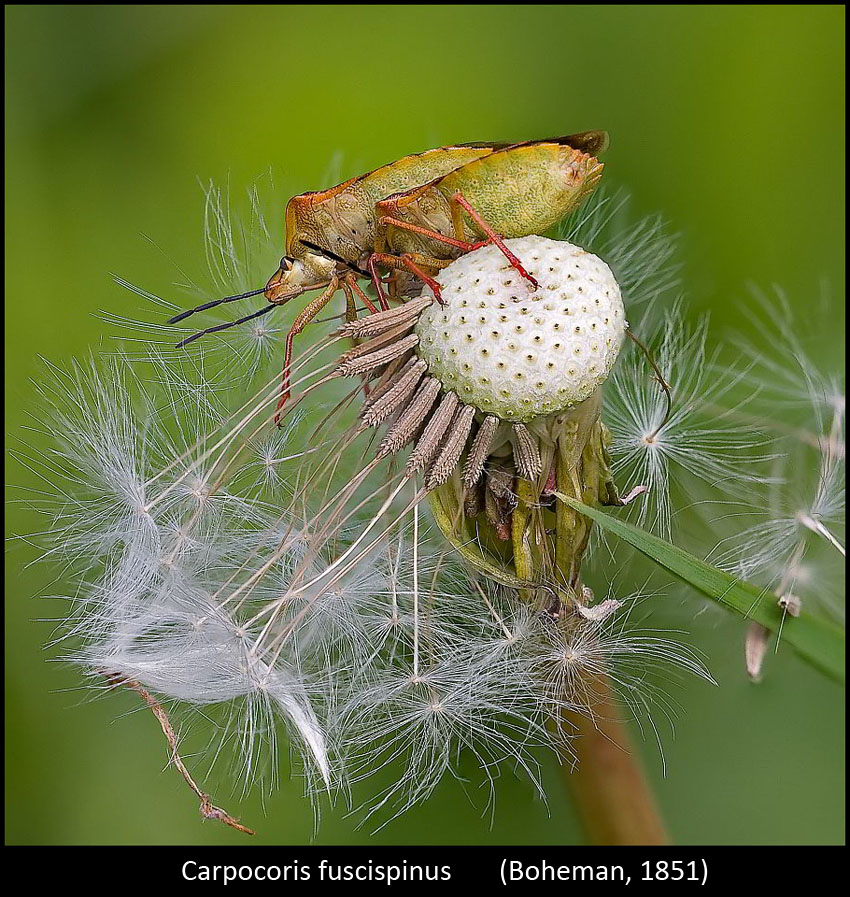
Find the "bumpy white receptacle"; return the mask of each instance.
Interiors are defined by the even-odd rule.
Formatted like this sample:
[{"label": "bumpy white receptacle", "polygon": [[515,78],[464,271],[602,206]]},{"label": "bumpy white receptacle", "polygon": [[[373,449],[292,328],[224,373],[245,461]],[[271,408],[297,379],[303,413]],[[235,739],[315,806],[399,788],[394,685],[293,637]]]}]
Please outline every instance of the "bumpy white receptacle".
[{"label": "bumpy white receptacle", "polygon": [[428,364],[429,373],[439,378],[445,390],[454,391],[462,401],[508,421],[523,422],[571,407],[589,397],[607,377],[619,353],[627,328],[620,288],[605,261],[573,244],[535,236],[506,240],[506,244],[540,285],[537,290],[511,265],[497,247],[491,245],[462,256],[438,275],[445,305],[433,304],[423,312],[415,329],[420,339],[417,351]]}]

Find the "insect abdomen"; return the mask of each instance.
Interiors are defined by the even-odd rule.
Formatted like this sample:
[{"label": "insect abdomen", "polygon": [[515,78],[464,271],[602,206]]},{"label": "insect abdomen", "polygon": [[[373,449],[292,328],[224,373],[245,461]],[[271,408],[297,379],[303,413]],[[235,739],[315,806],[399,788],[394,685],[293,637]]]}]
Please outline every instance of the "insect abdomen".
[{"label": "insect abdomen", "polygon": [[[488,223],[498,232],[510,238],[545,232],[580,205],[598,181],[603,166],[595,158],[566,146],[550,143],[511,148],[490,155],[448,175],[436,185],[447,199],[459,191]],[[470,234],[481,235],[470,218],[464,218]]]}]

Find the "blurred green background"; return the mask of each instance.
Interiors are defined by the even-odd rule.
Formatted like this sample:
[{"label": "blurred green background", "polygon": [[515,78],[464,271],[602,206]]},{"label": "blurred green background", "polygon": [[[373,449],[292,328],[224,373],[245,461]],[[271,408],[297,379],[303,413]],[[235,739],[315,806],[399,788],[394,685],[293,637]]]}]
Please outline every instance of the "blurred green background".
[{"label": "blurred green background", "polygon": [[[341,179],[410,152],[455,141],[532,137],[603,127],[613,135],[605,177],[631,190],[637,212],[662,211],[682,234],[686,286],[697,309],[710,309],[717,330],[740,325],[747,282],[781,285],[803,317],[828,288],[834,324],[819,333],[817,358],[838,365],[843,359],[844,285],[844,9],[839,7],[481,6],[253,6],[6,6],[6,424],[11,435],[25,426],[40,355],[62,363],[111,334],[94,313],[138,306],[108,278],[111,270],[155,290],[167,291],[174,268],[139,235],[151,235],[170,256],[201,264],[201,178],[230,183],[235,196],[271,167],[280,210],[288,195],[325,186],[328,168],[336,164]],[[158,727],[127,696],[87,703],[76,670],[46,662],[50,624],[35,622],[59,611],[33,598],[57,590],[47,569],[26,566],[35,551],[14,542],[6,560],[6,840],[13,843],[232,843],[244,836],[199,820],[195,803],[174,771],[162,771],[165,754]],[[681,843],[833,843],[844,841],[844,693],[784,652],[772,661],[766,682],[755,688],[744,678],[740,626],[715,615],[694,620],[691,642],[706,652],[719,689],[691,680],[675,695],[684,707],[674,739],[666,738],[666,779],[655,746],[645,744],[646,763],[675,840]],[[552,801],[548,811],[522,782],[500,781],[494,824],[469,803],[460,782],[444,782],[434,799],[372,837],[339,811],[327,811],[317,838],[320,843],[559,843],[580,837],[552,764],[545,773]],[[259,830],[260,841],[299,844],[312,836],[313,817],[295,781],[267,800],[215,797]],[[14,503],[6,509],[11,533],[34,529],[35,521]],[[6,480],[37,487],[37,480],[16,465]]]}]

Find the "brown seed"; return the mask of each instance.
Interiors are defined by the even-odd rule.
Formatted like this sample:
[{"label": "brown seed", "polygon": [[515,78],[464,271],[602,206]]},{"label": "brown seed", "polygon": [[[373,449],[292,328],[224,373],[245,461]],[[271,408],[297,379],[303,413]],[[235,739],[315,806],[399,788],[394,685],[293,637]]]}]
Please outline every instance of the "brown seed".
[{"label": "brown seed", "polygon": [[439,380],[431,376],[421,382],[416,393],[411,401],[385,436],[378,450],[377,457],[382,458],[397,452],[407,444],[418,432],[441,390],[441,384]]},{"label": "brown seed", "polygon": [[542,465],[539,449],[536,441],[526,426],[516,422],[513,426],[514,438],[513,442],[515,461],[519,475],[525,480],[534,480],[541,473]]},{"label": "brown seed", "polygon": [[364,355],[342,361],[337,370],[344,376],[349,376],[364,373],[389,362],[403,354],[417,345],[419,338],[416,334],[411,334],[401,339],[395,341],[384,347]]},{"label": "brown seed", "polygon": [[751,622],[747,629],[745,639],[745,660],[747,672],[750,678],[754,681],[760,680],[763,660],[769,647],[770,631],[757,622]]},{"label": "brown seed", "polygon": [[781,596],[778,601],[780,608],[785,612],[794,617],[799,617],[801,612],[801,599],[797,596],[791,593],[788,593]]},{"label": "brown seed", "polygon": [[409,332],[410,328],[406,323],[391,329],[344,352],[340,357],[340,363],[343,364],[347,362],[371,353],[380,348],[390,344],[403,337]]},{"label": "brown seed", "polygon": [[469,490],[467,492],[464,499],[464,515],[470,518],[475,518],[483,511],[484,505],[484,496],[485,490],[482,484],[478,483]]},{"label": "brown seed", "polygon": [[344,337],[359,338],[373,337],[383,333],[392,328],[403,323],[408,323],[412,328],[414,321],[425,308],[432,304],[433,300],[430,296],[424,296],[412,300],[400,306],[386,311],[382,311],[343,325],[340,329],[339,334]]},{"label": "brown seed", "polygon": [[426,361],[413,356],[407,363],[390,389],[367,409],[363,413],[363,420],[370,426],[377,426],[405,405],[414,392],[427,367]]},{"label": "brown seed", "polygon": [[499,425],[499,418],[494,415],[487,415],[482,423],[474,439],[464,467],[462,484],[468,491],[477,483],[480,478],[494,437]]},{"label": "brown seed", "polygon": [[487,520],[494,529],[497,536],[500,540],[506,540],[510,538],[510,521],[512,512],[516,505],[517,500],[510,488],[513,483],[514,476],[512,471],[494,464],[489,469],[486,476],[486,485],[484,495],[485,504],[484,509]]},{"label": "brown seed", "polygon": [[439,448],[442,437],[451,422],[454,411],[459,402],[457,396],[450,391],[443,398],[425,428],[425,429],[408,459],[406,467],[407,474],[411,475],[429,464]]},{"label": "brown seed", "polygon": [[429,491],[442,485],[449,479],[459,460],[468,439],[474,418],[475,406],[468,405],[462,407],[457,411],[449,429],[440,452],[426,476],[425,487]]},{"label": "brown seed", "polygon": [[511,508],[515,507],[517,500],[513,487],[514,483],[515,473],[512,467],[507,467],[500,464],[492,464],[487,472],[487,481],[488,489],[498,498],[508,501]]},{"label": "brown seed", "polygon": [[389,390],[394,384],[398,374],[408,360],[404,355],[390,362],[380,373],[380,376],[375,377],[369,384],[369,393],[364,399],[362,407],[364,411],[369,408]]}]

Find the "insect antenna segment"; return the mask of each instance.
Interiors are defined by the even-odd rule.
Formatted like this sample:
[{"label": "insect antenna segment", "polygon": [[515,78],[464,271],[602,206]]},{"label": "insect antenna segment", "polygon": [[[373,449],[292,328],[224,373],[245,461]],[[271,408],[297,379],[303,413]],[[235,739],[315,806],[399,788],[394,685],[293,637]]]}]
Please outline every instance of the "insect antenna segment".
[{"label": "insect antenna segment", "polygon": [[190,336],[175,345],[177,349],[182,348],[200,338],[206,335],[232,328],[239,325],[261,316],[275,309],[275,305],[270,304],[250,314],[236,320],[209,327]]},{"label": "insect antenna segment", "polygon": [[179,322],[196,313],[216,307],[223,304],[262,294],[266,288],[260,288],[254,290],[210,301],[182,312],[169,319],[167,323],[174,324]]}]

